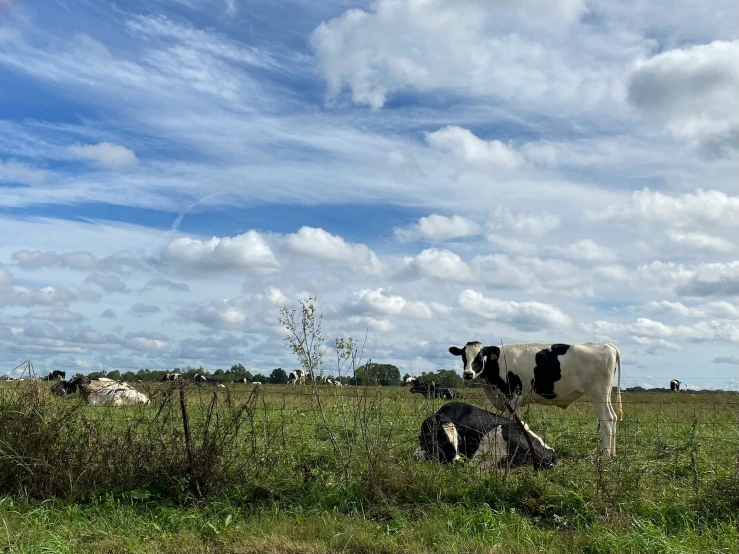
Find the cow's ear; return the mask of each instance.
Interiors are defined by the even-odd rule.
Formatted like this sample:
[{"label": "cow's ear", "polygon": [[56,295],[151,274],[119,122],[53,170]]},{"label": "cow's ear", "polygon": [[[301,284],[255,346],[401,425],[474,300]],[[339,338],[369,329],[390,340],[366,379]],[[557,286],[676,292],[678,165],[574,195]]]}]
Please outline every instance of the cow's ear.
[{"label": "cow's ear", "polygon": [[489,347],[484,347],[482,353],[483,353],[483,357],[487,357],[487,359],[492,360],[497,360],[499,356],[500,352],[500,348],[493,346],[487,346]]},{"label": "cow's ear", "polygon": [[460,348],[453,346],[449,348],[449,351],[452,355],[457,356],[461,356],[464,352],[464,350]]}]

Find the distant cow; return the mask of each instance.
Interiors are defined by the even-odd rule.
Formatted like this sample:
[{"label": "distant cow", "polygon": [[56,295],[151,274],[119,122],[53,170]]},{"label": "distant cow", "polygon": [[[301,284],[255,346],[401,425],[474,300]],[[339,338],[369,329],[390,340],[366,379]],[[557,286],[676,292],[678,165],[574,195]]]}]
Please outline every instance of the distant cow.
[{"label": "distant cow", "polygon": [[[556,453],[524,424],[524,430],[517,422],[469,404],[458,402],[450,402],[441,407],[435,414],[424,421],[421,426],[420,445],[415,454],[418,460],[437,460],[443,463],[459,462],[463,457],[481,462],[489,467],[507,466],[512,467],[530,464],[532,460],[529,439],[540,468],[550,468],[556,464]],[[528,434],[528,441],[524,433]]]},{"label": "distant cow", "polygon": [[305,371],[298,369],[291,371],[288,377],[288,384],[294,385],[299,384],[305,384]]},{"label": "distant cow", "polygon": [[64,396],[75,394],[80,392],[81,388],[89,382],[86,378],[79,376],[69,381],[63,380],[58,382],[51,387],[50,392],[55,395]]},{"label": "distant cow", "polygon": [[180,373],[167,373],[162,377],[162,382],[176,381],[181,380],[182,377]]},{"label": "distant cow", "polygon": [[138,391],[126,383],[121,383],[107,379],[101,379],[92,380],[85,386],[88,403],[95,406],[110,406],[114,407],[144,405],[143,406],[150,404],[148,396]]},{"label": "distant cow", "polygon": [[422,394],[426,397],[441,398],[447,399],[460,398],[461,394],[447,386],[443,385],[438,385],[434,383],[427,384],[414,380],[409,392],[413,393]]},{"label": "distant cow", "polygon": [[679,392],[681,383],[678,379],[673,379],[670,383],[670,390],[673,392]]},{"label": "distant cow", "polygon": [[218,386],[218,385],[222,385],[221,381],[217,380],[218,379],[209,378],[201,374],[195,374],[193,378],[193,382],[198,383],[210,384]]},{"label": "distant cow", "polygon": [[[565,408],[583,395],[587,396],[593,405],[601,427],[603,449],[610,455],[615,455],[616,422],[623,419],[620,388],[621,368],[621,354],[617,347],[610,343],[558,344],[513,344],[501,346],[484,346],[478,342],[469,342],[462,348],[450,347],[449,352],[456,356],[462,356],[465,380],[482,379],[486,394],[495,408],[501,411],[505,410],[507,401],[517,408],[530,402],[557,406]],[[617,368],[618,372],[617,402],[614,409],[611,402],[612,382]]]},{"label": "distant cow", "polygon": [[411,384],[417,381],[417,377],[407,376],[404,382],[406,384]]},{"label": "distant cow", "polygon": [[235,384],[247,384],[249,383],[248,379],[244,378],[240,378],[242,379],[237,379],[232,382]]},{"label": "distant cow", "polygon": [[64,380],[66,377],[66,373],[63,371],[59,370],[55,370],[50,373],[50,374],[46,376],[46,380],[50,381],[60,379]]}]

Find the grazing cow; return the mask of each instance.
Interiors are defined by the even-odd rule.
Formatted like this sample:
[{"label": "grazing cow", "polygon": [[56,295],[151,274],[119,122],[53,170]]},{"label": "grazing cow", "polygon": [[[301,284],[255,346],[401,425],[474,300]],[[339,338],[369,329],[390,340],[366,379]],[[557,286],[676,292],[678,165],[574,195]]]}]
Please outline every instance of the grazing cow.
[{"label": "grazing cow", "polygon": [[46,376],[46,380],[50,381],[60,379],[64,380],[66,377],[66,373],[63,371],[59,370],[55,370],[50,373],[50,374]]},{"label": "grazing cow", "polygon": [[680,390],[680,386],[681,384],[679,380],[675,379],[674,379],[670,381],[670,390],[673,392],[679,392]]},{"label": "grazing cow", "polygon": [[291,371],[288,378],[288,384],[294,385],[299,384],[305,384],[305,380],[306,376],[304,371],[299,369]]},{"label": "grazing cow", "polygon": [[441,407],[435,414],[424,421],[421,426],[420,445],[415,454],[418,460],[437,460],[443,463],[460,461],[462,456],[472,460],[481,461],[487,467],[497,467],[505,465],[512,467],[524,465],[532,462],[531,445],[540,468],[552,468],[556,463],[556,453],[524,424],[525,432],[518,423],[510,419],[462,402],[450,402]]},{"label": "grazing cow", "polygon": [[98,379],[90,382],[86,387],[87,400],[90,405],[99,406],[113,406],[111,407],[146,405],[150,402],[148,396],[138,391],[126,383],[120,383],[107,379]]},{"label": "grazing cow", "polygon": [[[516,408],[530,402],[557,406],[565,408],[585,394],[592,403],[601,426],[603,450],[610,455],[615,455],[616,422],[623,419],[620,385],[621,375],[621,355],[617,347],[610,343],[558,344],[515,344],[483,347],[480,342],[469,342],[462,348],[450,347],[449,353],[462,357],[464,367],[463,376],[465,380],[482,379],[486,395],[497,410],[504,411],[508,402]],[[611,402],[612,381],[617,368],[618,372],[617,399],[615,409]]]},{"label": "grazing cow", "polygon": [[53,394],[61,396],[65,396],[74,394],[78,392],[88,383],[87,379],[78,376],[69,381],[63,380],[58,382],[52,386],[50,392]]},{"label": "grazing cow", "polygon": [[198,383],[212,384],[217,386],[223,384],[219,380],[207,377],[201,374],[195,374],[193,378],[193,382]]},{"label": "grazing cow", "polygon": [[182,377],[180,373],[167,373],[162,377],[162,382],[176,381],[181,380]]},{"label": "grazing cow", "polygon": [[242,379],[237,379],[232,382],[235,384],[247,384],[249,383],[248,379],[244,378],[240,378]]},{"label": "grazing cow", "polygon": [[411,393],[415,393],[422,394],[426,397],[442,398],[447,399],[459,398],[462,395],[455,390],[443,385],[438,385],[432,382],[429,386],[416,380],[412,382],[410,390]]}]

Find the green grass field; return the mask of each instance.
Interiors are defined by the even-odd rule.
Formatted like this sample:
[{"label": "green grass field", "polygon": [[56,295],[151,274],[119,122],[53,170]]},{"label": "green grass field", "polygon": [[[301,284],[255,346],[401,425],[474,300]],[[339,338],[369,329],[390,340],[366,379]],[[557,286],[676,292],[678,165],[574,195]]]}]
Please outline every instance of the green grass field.
[{"label": "green grass field", "polygon": [[[590,402],[579,402],[564,410],[536,406],[522,412],[522,418],[559,453],[556,468],[536,473],[531,467],[485,471],[471,464],[449,466],[412,460],[421,422],[443,403],[408,393],[407,389],[321,388],[320,405],[309,387],[231,385],[227,390],[187,385],[184,395],[189,432],[185,430],[178,388],[139,384],[153,399],[151,406],[117,409],[87,406],[74,399],[60,399],[18,383],[5,383],[0,398],[0,517],[0,545],[4,552],[523,552],[739,552],[739,394],[623,394],[625,418],[618,426],[616,458],[606,460],[599,455],[600,435]],[[482,391],[467,388],[465,400],[487,408]]]}]

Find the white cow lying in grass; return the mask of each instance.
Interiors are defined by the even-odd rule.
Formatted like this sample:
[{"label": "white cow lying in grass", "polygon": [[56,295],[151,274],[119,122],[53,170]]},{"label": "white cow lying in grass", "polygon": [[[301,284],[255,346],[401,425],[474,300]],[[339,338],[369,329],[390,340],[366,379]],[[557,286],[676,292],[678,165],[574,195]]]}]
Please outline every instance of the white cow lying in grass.
[{"label": "white cow lying in grass", "polygon": [[90,405],[112,406],[114,407],[125,406],[148,405],[150,401],[146,395],[138,391],[126,383],[120,383],[110,379],[104,378],[100,378],[90,382],[87,386],[87,400]]}]

